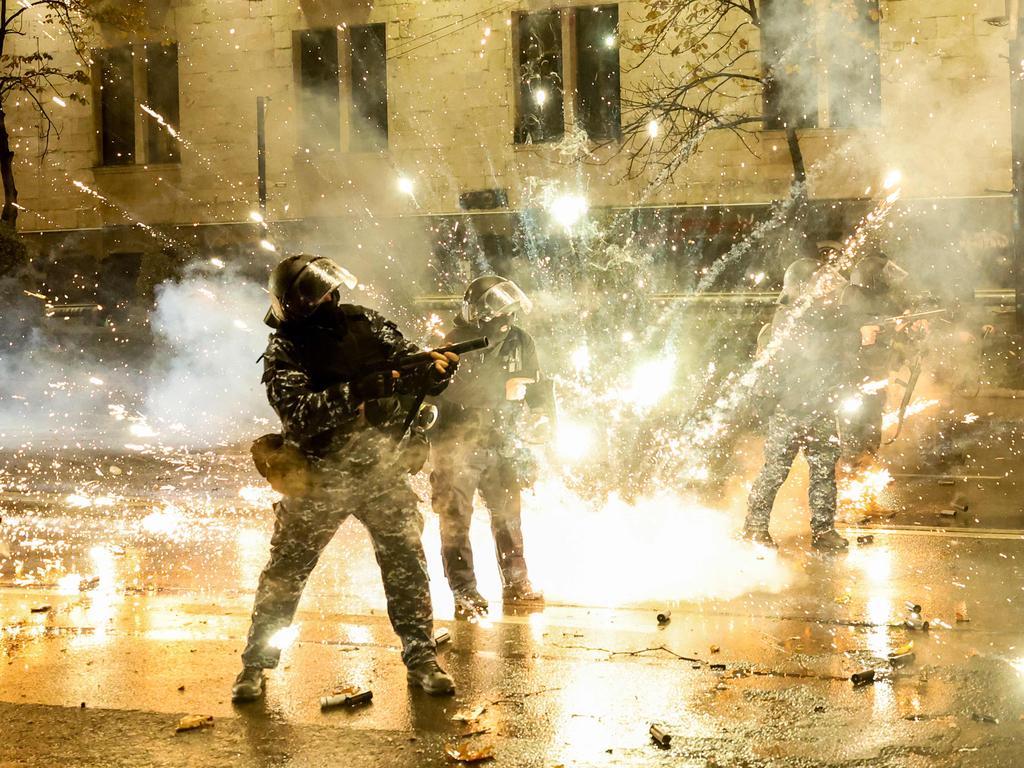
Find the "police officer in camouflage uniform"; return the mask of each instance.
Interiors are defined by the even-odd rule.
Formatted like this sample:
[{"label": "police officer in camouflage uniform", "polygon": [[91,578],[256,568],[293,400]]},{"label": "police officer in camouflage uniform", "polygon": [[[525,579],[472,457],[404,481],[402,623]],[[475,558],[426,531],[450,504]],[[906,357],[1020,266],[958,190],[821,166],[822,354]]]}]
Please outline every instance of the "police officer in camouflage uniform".
[{"label": "police officer in camouflage uniform", "polygon": [[[876,326],[909,310],[909,300],[903,288],[907,273],[882,253],[862,257],[851,271],[849,285],[843,290],[842,303],[846,315],[857,325]],[[888,387],[882,386],[873,391],[863,392],[859,395],[857,409],[844,415],[842,440],[844,461],[854,462],[875,457],[881,447],[883,416],[888,394]],[[892,367],[899,367],[893,334],[884,334],[880,342],[860,349],[859,365],[864,377],[870,382],[880,382],[888,378]]]},{"label": "police officer in camouflage uniform", "polygon": [[394,423],[402,418],[398,396],[424,391],[439,395],[455,369],[458,357],[437,355],[421,371],[400,376],[387,365],[397,358],[418,351],[395,326],[373,310],[341,303],[340,287],[356,285],[352,275],[327,258],[302,255],[285,258],[271,273],[269,288],[273,304],[266,321],[274,330],[264,356],[264,382],[270,402],[282,421],[283,443],[272,452],[268,466],[288,465],[287,477],[276,478],[285,495],[274,507],[276,519],[269,560],[260,577],[246,646],[242,655],[243,669],[233,686],[234,701],[254,700],[264,694],[263,670],[278,665],[281,632],[290,626],[304,587],[323,550],[348,516],[356,517],[369,531],[383,580],[391,624],[401,640],[409,682],[434,695],[454,692],[453,680],[437,665],[427,570],[421,541],[422,519],[405,468],[397,456]]},{"label": "police officer in camouflage uniform", "polygon": [[801,258],[787,269],[780,304],[773,319],[766,354],[771,355],[768,391],[775,404],[764,449],[765,463],[751,490],[744,530],[745,539],[770,547],[776,546],[769,533],[770,515],[778,492],[787,478],[797,454],[802,450],[810,470],[809,498],[813,547],[823,550],[843,550],[849,543],[834,530],[836,506],[836,466],[841,452],[836,420],[839,399],[855,378],[854,355],[858,347],[857,329],[847,323],[838,305],[839,276],[813,258]]},{"label": "police officer in camouflage uniform", "polygon": [[432,437],[432,503],[440,521],[442,553],[445,572],[455,598],[457,617],[471,618],[487,614],[488,601],[478,592],[469,533],[477,490],[490,512],[491,527],[502,581],[504,607],[543,604],[543,595],[532,587],[526,565],[521,524],[521,490],[532,483],[532,456],[520,440],[520,424],[527,411],[542,412],[553,418],[551,389],[542,379],[534,339],[516,324],[517,314],[530,312],[531,302],[513,281],[496,275],[484,275],[472,281],[466,290],[462,309],[444,343],[449,344],[484,335],[489,339],[491,347],[465,364],[438,401],[439,421]]}]

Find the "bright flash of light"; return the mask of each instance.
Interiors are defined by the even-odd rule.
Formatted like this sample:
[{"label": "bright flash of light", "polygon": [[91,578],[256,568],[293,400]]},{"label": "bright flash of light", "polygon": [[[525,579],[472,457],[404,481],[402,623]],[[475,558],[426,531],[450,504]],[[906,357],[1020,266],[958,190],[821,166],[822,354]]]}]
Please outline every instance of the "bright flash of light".
[{"label": "bright flash of light", "polygon": [[582,461],[594,448],[594,430],[591,426],[570,420],[561,420],[558,425],[555,440],[555,449],[558,455],[563,459],[570,462]]},{"label": "bright flash of light", "polygon": [[884,180],[883,185],[884,189],[888,190],[892,189],[900,184],[902,180],[902,173],[897,169],[892,169],[887,174]]},{"label": "bright flash of light", "polygon": [[975,423],[979,418],[978,414],[971,413],[967,413],[963,418],[963,423],[969,425]]},{"label": "bright flash of light", "polygon": [[82,579],[81,575],[73,572],[62,577],[57,580],[57,586],[59,594],[67,595],[68,594],[76,594],[80,592]]},{"label": "bright flash of light", "polygon": [[647,129],[648,134],[651,139],[656,138],[659,134],[659,124],[655,119],[651,119],[648,124]]},{"label": "bright flash of light", "polygon": [[546,103],[547,97],[547,92],[543,89],[536,89],[533,94],[533,98],[537,105],[542,106]]},{"label": "bright flash of light", "polygon": [[1024,674],[1024,657],[1022,657],[1010,662],[1010,666],[1012,666],[1019,673]]},{"label": "bright flash of light", "polygon": [[754,285],[758,285],[764,281],[767,275],[763,272],[759,272],[750,276],[752,281]]},{"label": "bright flash of light", "polygon": [[588,371],[591,361],[591,355],[588,347],[584,345],[573,351],[570,356],[570,361],[573,367],[578,374]]},{"label": "bright flash of light", "polygon": [[53,96],[52,101],[61,107],[67,107],[66,101],[61,98],[57,96]]},{"label": "bright flash of light", "polygon": [[868,511],[876,506],[884,491],[892,481],[892,477],[888,469],[883,468],[865,470],[850,478],[841,484],[838,490],[838,503],[843,509],[864,512]]},{"label": "bright flash of light", "polygon": [[888,378],[879,380],[866,382],[860,386],[860,390],[865,394],[874,394],[887,388],[889,384]]},{"label": "bright flash of light", "polygon": [[585,216],[588,210],[587,200],[582,195],[569,193],[557,196],[550,203],[548,210],[553,219],[565,229],[570,230]]},{"label": "bright flash of light", "polygon": [[264,222],[264,217],[260,212],[256,211],[251,211],[249,214],[249,219],[256,223],[263,224]]},{"label": "bright flash of light", "polygon": [[841,405],[842,412],[848,414],[854,414],[862,407],[863,401],[860,397],[852,396],[844,400]]},{"label": "bright flash of light", "polygon": [[215,257],[210,259],[210,264],[218,268],[224,268],[225,264],[221,259]]},{"label": "bright flash of light", "polygon": [[[905,414],[905,418],[909,418],[922,412],[939,404],[938,400],[933,399],[931,400],[917,400],[910,404],[907,409]],[[883,420],[883,429],[888,429],[895,426],[899,420],[899,416],[898,412],[889,412],[884,415]]]},{"label": "bright flash of light", "polygon": [[147,438],[156,437],[158,433],[144,421],[136,421],[129,427],[129,431],[133,436]]},{"label": "bright flash of light", "polygon": [[265,250],[271,252],[276,252],[277,250],[275,245],[268,240],[262,239],[260,242],[260,246]]},{"label": "bright flash of light", "polygon": [[673,355],[667,355],[643,363],[634,371],[629,388],[624,394],[623,399],[640,409],[649,409],[658,403],[671,391],[676,370],[676,361]]},{"label": "bright flash of light", "polygon": [[616,37],[612,34],[607,34],[604,39],[604,43],[607,48],[613,48],[616,43]]},{"label": "bright flash of light", "polygon": [[89,383],[90,383],[96,386],[100,386],[104,385],[104,380],[100,378],[94,376],[89,378]]},{"label": "bright flash of light", "polygon": [[284,650],[291,646],[297,638],[299,630],[298,625],[289,625],[278,630],[269,638],[268,645],[273,648],[280,650]]},{"label": "bright flash of light", "polygon": [[399,191],[407,195],[412,196],[414,192],[414,183],[410,178],[403,176],[398,178],[397,184]]},{"label": "bright flash of light", "polygon": [[155,509],[140,521],[141,527],[148,533],[155,536],[159,535],[172,538],[176,536],[184,525],[186,520],[185,515],[176,507],[171,504],[161,509]]},{"label": "bright flash of light", "polygon": [[[581,605],[608,606],[634,605],[639,602],[714,599],[731,599],[753,591],[777,592],[785,589],[793,578],[788,566],[772,551],[758,550],[735,537],[736,524],[729,514],[669,491],[631,502],[612,496],[602,503],[580,497],[558,479],[539,481],[524,502],[524,532],[531,542],[531,578],[553,599]],[[565,542],[578,541],[585,531],[586,546],[574,549],[574,568],[565,568]],[[621,578],[624,571],[632,577]]]}]

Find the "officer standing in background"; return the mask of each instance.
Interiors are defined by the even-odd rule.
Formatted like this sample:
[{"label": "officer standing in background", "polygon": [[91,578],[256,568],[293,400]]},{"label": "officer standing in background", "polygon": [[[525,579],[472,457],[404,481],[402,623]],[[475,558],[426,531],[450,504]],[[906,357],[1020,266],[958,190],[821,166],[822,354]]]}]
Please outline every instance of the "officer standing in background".
[{"label": "officer standing in background", "polygon": [[[881,253],[862,258],[852,269],[849,284],[843,291],[842,304],[851,321],[859,326],[876,326],[881,330],[881,324],[908,311],[910,302],[903,285],[908,273]],[[844,460],[854,463],[875,458],[881,446],[883,417],[888,395],[888,386],[872,387],[858,395],[859,404],[855,412],[845,413],[842,439]],[[859,367],[867,382],[881,382],[889,378],[891,369],[899,367],[898,353],[894,346],[896,333],[883,333],[876,344],[860,348]]]},{"label": "officer standing in background", "polygon": [[802,449],[810,470],[809,503],[811,510],[812,545],[819,550],[844,550],[849,544],[834,528],[837,495],[836,467],[840,454],[837,413],[843,391],[856,380],[855,355],[860,343],[856,326],[849,325],[838,305],[840,278],[830,267],[808,257],[797,260],[786,271],[780,305],[774,316],[766,352],[772,355],[766,388],[775,410],[770,418],[764,452],[764,465],[751,490],[743,537],[764,546],[776,547],[769,533],[770,515],[778,492],[787,478],[797,455]]},{"label": "officer standing in background", "polygon": [[435,695],[454,692],[453,680],[438,666],[432,632],[432,613],[426,565],[421,540],[423,522],[401,458],[397,454],[394,424],[403,418],[397,394],[441,393],[454,372],[458,357],[434,353],[430,362],[412,374],[400,375],[388,365],[418,349],[405,340],[395,325],[372,310],[341,302],[341,287],[356,285],[351,274],[327,258],[304,255],[285,258],[273,271],[268,282],[273,305],[265,320],[274,330],[264,356],[264,382],[271,405],[281,419],[283,434],[262,437],[252,449],[259,469],[284,496],[274,507],[276,519],[269,560],[260,576],[247,643],[242,658],[244,666],[232,689],[233,701],[258,699],[264,692],[263,669],[276,667],[281,653],[281,631],[289,628],[307,580],[321,553],[349,514],[360,520],[368,529],[381,571],[391,624],[400,638],[409,683]]},{"label": "officer standing in background", "polygon": [[484,275],[472,281],[465,292],[462,309],[444,343],[448,344],[483,335],[489,337],[490,347],[463,367],[437,402],[440,417],[431,438],[433,469],[431,476],[433,510],[439,515],[444,570],[455,599],[457,617],[470,618],[487,614],[488,603],[478,591],[470,539],[470,528],[477,489],[488,509],[502,581],[504,607],[543,604],[543,595],[532,587],[527,573],[521,524],[521,490],[532,483],[532,456],[518,438],[525,413],[536,410],[552,416],[553,399],[549,385],[542,381],[534,339],[516,324],[518,314],[531,312],[531,301],[513,281],[496,275]]}]

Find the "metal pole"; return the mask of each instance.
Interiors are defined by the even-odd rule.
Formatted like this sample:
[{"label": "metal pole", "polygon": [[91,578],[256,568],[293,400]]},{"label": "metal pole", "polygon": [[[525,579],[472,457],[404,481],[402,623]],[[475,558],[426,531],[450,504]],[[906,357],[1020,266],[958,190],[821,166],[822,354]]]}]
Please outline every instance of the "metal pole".
[{"label": "metal pole", "polygon": [[267,206],[266,148],[266,136],[265,119],[267,98],[260,96],[257,100],[257,153],[258,175],[258,195],[260,214],[266,215]]}]

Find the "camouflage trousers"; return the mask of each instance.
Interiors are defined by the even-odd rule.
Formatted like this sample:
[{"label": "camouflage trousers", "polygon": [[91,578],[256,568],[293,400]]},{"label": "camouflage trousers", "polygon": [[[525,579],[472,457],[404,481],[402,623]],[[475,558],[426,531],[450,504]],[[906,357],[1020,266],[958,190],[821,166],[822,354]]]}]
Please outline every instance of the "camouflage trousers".
[{"label": "camouflage trousers", "polygon": [[831,414],[819,415],[798,415],[777,411],[770,420],[764,451],[764,465],[752,487],[748,502],[748,512],[745,525],[749,529],[767,529],[776,496],[787,478],[797,455],[802,449],[809,468],[809,504],[811,511],[811,529],[815,532],[823,532],[833,528],[837,501],[836,468],[840,453],[835,417]]},{"label": "camouflage trousers", "polygon": [[443,565],[448,582],[453,592],[477,588],[470,534],[475,495],[478,490],[490,514],[490,523],[503,585],[507,586],[528,581],[521,521],[521,486],[515,461],[502,455],[497,448],[478,444],[444,440],[434,445],[433,455],[434,469],[431,475],[432,505],[439,517]]},{"label": "camouflage trousers", "polygon": [[881,446],[883,415],[888,393],[884,390],[877,393],[863,395],[861,404],[855,413],[845,416],[842,421],[842,455],[844,459],[855,460],[863,455],[876,456]]},{"label": "camouflage trousers", "polygon": [[406,476],[372,469],[356,473],[344,472],[323,476],[316,490],[306,497],[286,497],[275,505],[276,520],[268,563],[260,575],[247,642],[242,658],[245,666],[276,667],[281,651],[269,643],[275,633],[291,624],[306,583],[322,552],[349,515],[356,518],[368,529],[382,576],[390,621],[402,644],[402,659],[408,667],[435,658],[428,574],[422,544],[423,519],[417,507],[418,500]]}]

